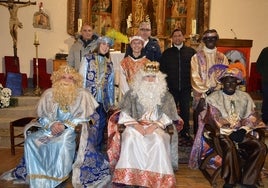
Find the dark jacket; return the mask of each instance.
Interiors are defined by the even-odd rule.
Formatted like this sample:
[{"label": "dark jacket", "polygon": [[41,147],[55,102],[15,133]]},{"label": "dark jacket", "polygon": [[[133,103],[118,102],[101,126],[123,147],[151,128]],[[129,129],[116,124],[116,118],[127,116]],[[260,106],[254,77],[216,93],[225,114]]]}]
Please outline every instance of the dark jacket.
[{"label": "dark jacket", "polygon": [[167,83],[169,88],[171,88],[181,91],[179,90],[186,89],[190,89],[191,87],[191,80],[190,82],[191,74],[191,58],[196,52],[193,48],[183,45],[183,46],[180,50],[176,47],[172,47],[165,50],[162,54],[160,61],[160,69],[163,73],[167,74]]},{"label": "dark jacket", "polygon": [[267,47],[263,49],[260,54],[257,60],[257,64],[256,65],[257,71],[261,74],[262,80],[264,83],[268,83],[268,47]]}]

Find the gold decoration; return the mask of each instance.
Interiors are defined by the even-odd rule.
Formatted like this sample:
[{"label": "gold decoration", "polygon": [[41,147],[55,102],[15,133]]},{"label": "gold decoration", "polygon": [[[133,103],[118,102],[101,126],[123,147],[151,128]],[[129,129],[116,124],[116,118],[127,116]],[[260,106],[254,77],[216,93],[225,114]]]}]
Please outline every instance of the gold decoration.
[{"label": "gold decoration", "polygon": [[144,69],[145,72],[150,72],[155,73],[159,72],[159,68],[160,64],[156,61],[149,61],[145,64]]}]

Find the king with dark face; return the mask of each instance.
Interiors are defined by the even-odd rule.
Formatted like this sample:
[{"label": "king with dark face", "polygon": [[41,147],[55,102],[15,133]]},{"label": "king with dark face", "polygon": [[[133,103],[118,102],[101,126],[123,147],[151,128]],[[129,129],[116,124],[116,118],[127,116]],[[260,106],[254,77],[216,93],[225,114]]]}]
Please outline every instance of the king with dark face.
[{"label": "king with dark face", "polygon": [[235,68],[231,68],[233,69],[226,69],[225,73],[223,75],[221,79],[220,77],[220,80],[223,85],[223,92],[228,95],[232,95],[234,94],[236,89],[238,85],[242,82],[243,76],[241,71]]},{"label": "king with dark face", "polygon": [[205,44],[205,46],[209,49],[214,49],[216,47],[216,43],[219,38],[219,36],[216,30],[214,29],[210,29],[212,30],[207,30],[204,34],[202,39]]},{"label": "king with dark face", "polygon": [[232,77],[228,76],[230,77],[226,77],[222,80],[223,86],[223,92],[228,95],[230,95],[234,94],[235,91],[238,84],[237,80],[238,82],[237,78]]}]

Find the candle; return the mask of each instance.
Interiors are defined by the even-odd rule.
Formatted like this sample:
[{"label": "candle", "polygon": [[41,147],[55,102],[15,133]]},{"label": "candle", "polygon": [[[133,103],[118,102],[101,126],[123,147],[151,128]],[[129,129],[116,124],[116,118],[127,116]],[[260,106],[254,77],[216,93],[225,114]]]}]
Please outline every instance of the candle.
[{"label": "candle", "polygon": [[78,20],[78,32],[80,32],[82,27],[82,19],[80,17]]},{"label": "candle", "polygon": [[196,33],[196,19],[193,19],[192,22],[192,35],[195,35]]},{"label": "candle", "polygon": [[34,43],[39,43],[39,40],[37,32],[35,32],[34,39]]}]

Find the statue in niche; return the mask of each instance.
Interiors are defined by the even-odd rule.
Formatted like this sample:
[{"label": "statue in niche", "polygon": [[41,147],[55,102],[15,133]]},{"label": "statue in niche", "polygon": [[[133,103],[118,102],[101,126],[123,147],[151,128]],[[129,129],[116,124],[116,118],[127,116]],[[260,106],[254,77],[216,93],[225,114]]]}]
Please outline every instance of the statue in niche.
[{"label": "statue in niche", "polygon": [[173,0],[172,2],[171,13],[171,17],[178,17],[179,15],[179,2],[177,0]]},{"label": "statue in niche", "polygon": [[187,13],[187,7],[185,2],[180,2],[179,4],[179,8],[178,9],[179,15],[186,15]]},{"label": "statue in niche", "polygon": [[145,9],[144,9],[142,0],[137,0],[135,6],[135,10],[134,17],[135,25],[137,25],[138,26],[140,22],[142,22],[144,20],[145,14]]},{"label": "statue in niche", "polygon": [[184,15],[186,15],[187,11],[186,2],[184,1],[173,0],[172,2],[171,13],[171,17],[178,17]]},{"label": "statue in niche", "polygon": [[112,4],[111,0],[103,0],[99,3],[101,3],[101,11],[111,13],[112,11]]}]

